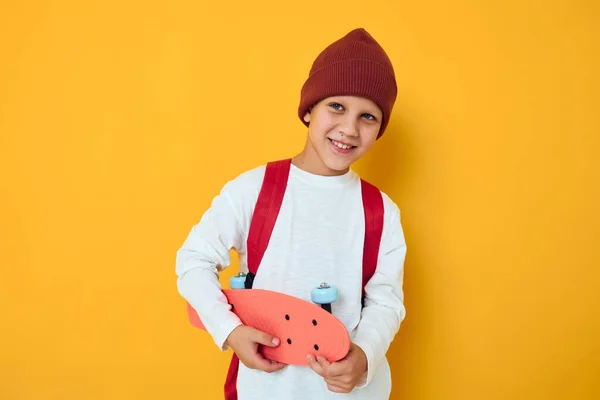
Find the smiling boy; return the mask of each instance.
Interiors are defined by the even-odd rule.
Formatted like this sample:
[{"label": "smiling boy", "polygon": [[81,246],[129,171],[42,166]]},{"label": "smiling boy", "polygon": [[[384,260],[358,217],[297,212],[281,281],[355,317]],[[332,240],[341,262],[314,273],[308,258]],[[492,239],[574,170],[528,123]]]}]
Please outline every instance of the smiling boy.
[{"label": "smiling boy", "polygon": [[310,290],[322,282],[332,283],[339,289],[339,300],[332,304],[332,312],[348,329],[352,343],[350,351],[344,359],[333,363],[307,355],[307,366],[285,365],[263,358],[257,346],[279,346],[281,339],[242,324],[227,302],[218,280],[218,272],[230,264],[230,249],[239,252],[241,271],[248,272],[248,237],[254,211],[266,171],[265,165],[247,171],[226,183],[178,251],[176,265],[178,291],[196,311],[218,347],[223,350],[233,349],[235,355],[225,388],[227,400],[288,399],[332,399],[344,393],[343,398],[378,400],[388,399],[391,389],[391,375],[386,353],[405,316],[402,285],[406,246],[398,207],[385,193],[378,191],[383,204],[382,230],[373,276],[363,283],[363,262],[366,227],[361,179],[351,168],[352,164],[369,151],[387,128],[397,91],[393,66],[383,49],[365,29],[355,29],[323,50],[315,60],[301,92],[298,116],[308,129],[305,146],[300,153],[291,158],[285,193],[271,237],[251,287],[280,292],[310,301]]}]

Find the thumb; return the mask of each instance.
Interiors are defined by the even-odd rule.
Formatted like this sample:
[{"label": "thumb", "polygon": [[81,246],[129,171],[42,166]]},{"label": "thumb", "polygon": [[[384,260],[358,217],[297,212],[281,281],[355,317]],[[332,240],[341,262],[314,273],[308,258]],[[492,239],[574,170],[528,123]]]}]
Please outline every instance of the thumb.
[{"label": "thumb", "polygon": [[255,329],[253,333],[253,337],[252,338],[254,342],[267,346],[271,347],[275,347],[279,345],[280,342],[279,339],[265,332],[260,331]]}]

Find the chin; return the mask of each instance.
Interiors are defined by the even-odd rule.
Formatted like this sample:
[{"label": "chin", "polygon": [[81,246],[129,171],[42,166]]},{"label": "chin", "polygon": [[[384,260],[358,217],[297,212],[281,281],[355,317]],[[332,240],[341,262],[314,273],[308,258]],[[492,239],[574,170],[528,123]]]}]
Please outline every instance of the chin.
[{"label": "chin", "polygon": [[349,168],[352,163],[347,161],[337,160],[333,160],[330,158],[325,160],[324,161],[325,165],[331,170],[339,172],[343,172]]}]

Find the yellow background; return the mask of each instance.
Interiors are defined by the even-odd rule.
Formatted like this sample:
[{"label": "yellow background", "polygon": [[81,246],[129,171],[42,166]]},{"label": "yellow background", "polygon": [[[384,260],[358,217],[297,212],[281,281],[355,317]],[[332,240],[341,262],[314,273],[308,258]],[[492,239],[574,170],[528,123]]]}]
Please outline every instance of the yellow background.
[{"label": "yellow background", "polygon": [[[189,326],[183,300],[176,291],[175,252],[223,184],[241,172],[272,159],[292,156],[302,148],[306,130],[296,116],[299,91],[314,58],[328,44],[359,25],[365,27],[385,47],[396,68],[399,94],[390,128],[369,155],[357,164],[355,169],[390,195],[401,207],[408,248],[405,279],[407,318],[388,353],[393,371],[393,399],[426,400],[515,399],[600,399],[599,239],[600,235],[600,115],[600,9],[598,1],[403,1],[289,2],[109,1],[3,2],[0,9],[0,399],[220,399],[230,354],[221,354],[206,334]],[[224,283],[238,266],[234,265],[223,277]]]}]

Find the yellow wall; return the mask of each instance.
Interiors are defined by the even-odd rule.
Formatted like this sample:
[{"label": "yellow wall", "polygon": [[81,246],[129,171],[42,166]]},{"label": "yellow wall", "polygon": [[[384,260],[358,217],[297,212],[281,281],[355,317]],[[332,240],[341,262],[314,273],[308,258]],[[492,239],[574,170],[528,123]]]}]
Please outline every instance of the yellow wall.
[{"label": "yellow wall", "polygon": [[174,270],[175,252],[224,182],[245,170],[272,159],[294,155],[303,145],[305,130],[295,115],[300,87],[316,54],[326,45],[356,26],[364,26],[385,46],[396,67],[400,92],[392,124],[373,152],[355,167],[401,205],[409,251],[406,266],[407,319],[389,353],[394,375],[393,399],[427,400],[514,399],[600,399],[599,237],[600,119],[599,3],[593,1],[481,2],[352,0],[345,2],[169,2],[5,2],[0,6],[0,399],[219,399],[230,355],[220,354],[207,335],[188,326],[183,299],[177,294]]}]

